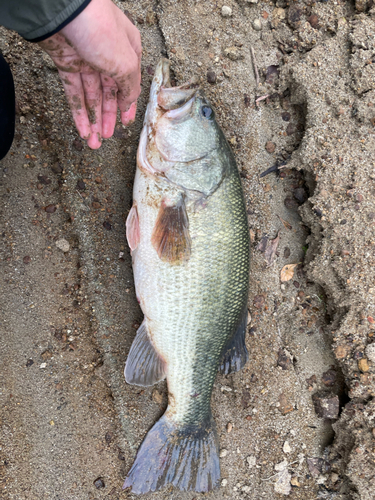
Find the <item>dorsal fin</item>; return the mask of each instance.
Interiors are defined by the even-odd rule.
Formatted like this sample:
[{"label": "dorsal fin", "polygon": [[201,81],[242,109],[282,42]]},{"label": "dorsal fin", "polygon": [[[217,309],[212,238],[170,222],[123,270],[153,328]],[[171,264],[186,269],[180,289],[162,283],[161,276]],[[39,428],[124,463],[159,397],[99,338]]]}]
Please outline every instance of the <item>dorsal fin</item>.
[{"label": "dorsal fin", "polygon": [[179,200],[171,202],[163,198],[153,232],[151,242],[161,260],[173,264],[178,264],[189,259],[191,252],[191,240],[189,232],[189,223],[184,200],[182,195]]}]

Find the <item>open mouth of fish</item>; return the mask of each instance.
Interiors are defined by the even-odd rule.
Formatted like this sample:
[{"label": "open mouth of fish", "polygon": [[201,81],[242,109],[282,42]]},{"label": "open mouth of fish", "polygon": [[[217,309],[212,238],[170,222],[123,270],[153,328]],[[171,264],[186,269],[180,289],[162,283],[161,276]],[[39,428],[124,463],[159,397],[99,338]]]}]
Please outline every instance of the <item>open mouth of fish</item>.
[{"label": "open mouth of fish", "polygon": [[[150,91],[150,99],[145,113],[144,124],[140,139],[137,156],[138,165],[149,173],[154,174],[167,171],[176,161],[181,161],[181,158],[176,158],[172,151],[163,151],[163,148],[158,147],[156,136],[157,128],[157,124],[162,116],[170,120],[175,122],[184,120],[190,113],[196,97],[199,93],[198,84],[198,79],[194,77],[187,82],[179,86],[172,87],[170,77],[170,62],[166,59],[162,59],[157,65],[152,85]],[[197,160],[202,157],[200,156],[191,159]],[[160,162],[156,157],[160,155]],[[154,168],[156,163],[158,168]]]}]

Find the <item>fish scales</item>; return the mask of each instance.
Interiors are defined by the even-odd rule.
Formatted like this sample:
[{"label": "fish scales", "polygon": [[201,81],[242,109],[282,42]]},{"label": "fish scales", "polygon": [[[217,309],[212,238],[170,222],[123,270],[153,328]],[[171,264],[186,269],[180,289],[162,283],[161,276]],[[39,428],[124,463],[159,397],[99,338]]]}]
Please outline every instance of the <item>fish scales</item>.
[{"label": "fish scales", "polygon": [[[166,377],[168,388],[168,406],[164,415],[147,434],[123,487],[131,486],[134,493],[146,493],[171,484],[183,490],[206,491],[218,485],[220,474],[216,428],[211,413],[210,401],[214,381],[219,367],[223,374],[241,369],[247,359],[245,340],[249,270],[249,233],[241,183],[233,155],[220,129],[215,122],[212,109],[200,92],[195,93],[186,85],[176,91],[177,101],[173,101],[173,88],[168,88],[167,97],[163,96],[163,87],[169,80],[169,62],[161,61],[156,70],[138,153],[138,166],[134,183],[133,206],[127,221],[127,237],[131,248],[137,297],[145,317],[129,353],[125,371],[126,381],[140,385],[150,385]],[[186,102],[181,102],[182,91],[186,92]]]}]

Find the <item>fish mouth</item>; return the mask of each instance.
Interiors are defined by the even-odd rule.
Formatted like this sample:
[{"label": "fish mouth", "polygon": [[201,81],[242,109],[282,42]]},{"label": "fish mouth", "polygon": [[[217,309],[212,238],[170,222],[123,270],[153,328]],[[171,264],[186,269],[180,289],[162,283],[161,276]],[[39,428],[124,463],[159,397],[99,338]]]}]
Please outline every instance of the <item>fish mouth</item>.
[{"label": "fish mouth", "polygon": [[153,80],[151,85],[149,102],[145,113],[144,124],[140,139],[137,155],[137,159],[139,166],[150,173],[155,174],[167,170],[170,166],[168,161],[164,169],[156,169],[152,166],[147,157],[147,150],[148,144],[154,142],[155,131],[157,122],[166,112],[172,119],[183,119],[190,111],[198,90],[198,80],[195,76],[187,82],[179,86],[172,86],[170,75],[170,61],[166,58],[161,59],[156,67]]}]

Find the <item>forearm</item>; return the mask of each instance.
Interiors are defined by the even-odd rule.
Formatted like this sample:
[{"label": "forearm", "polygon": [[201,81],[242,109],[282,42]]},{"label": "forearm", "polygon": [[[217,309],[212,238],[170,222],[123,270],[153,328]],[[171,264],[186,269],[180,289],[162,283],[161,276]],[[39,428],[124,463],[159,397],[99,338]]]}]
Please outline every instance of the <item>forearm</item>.
[{"label": "forearm", "polygon": [[0,24],[8,28],[17,31],[24,39],[34,42],[42,41],[59,31],[69,23],[85,9],[91,0],[0,0]]}]

